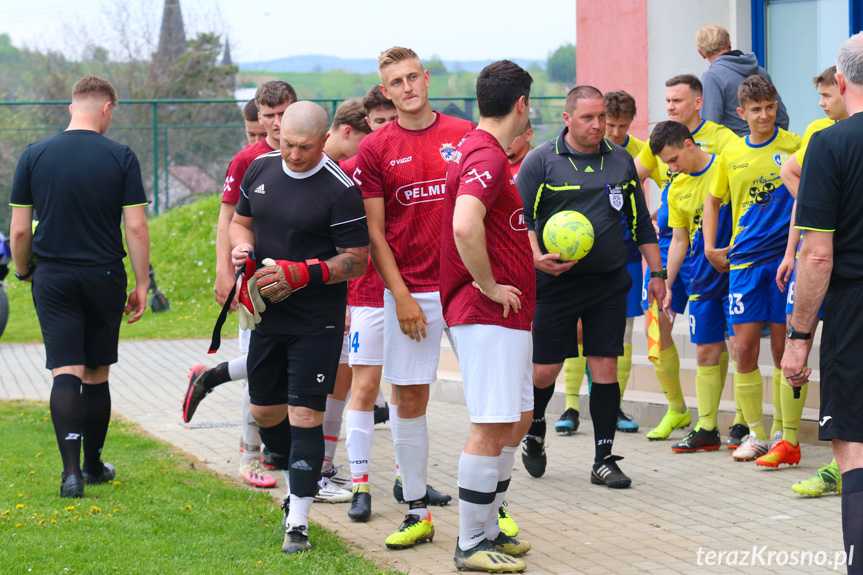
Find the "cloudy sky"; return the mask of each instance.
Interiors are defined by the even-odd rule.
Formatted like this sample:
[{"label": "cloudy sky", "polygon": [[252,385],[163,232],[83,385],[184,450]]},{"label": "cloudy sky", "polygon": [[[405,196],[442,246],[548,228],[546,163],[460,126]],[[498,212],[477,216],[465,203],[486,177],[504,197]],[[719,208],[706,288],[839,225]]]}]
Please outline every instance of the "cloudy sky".
[{"label": "cloudy sky", "polygon": [[[188,36],[198,30],[213,30],[228,33],[235,62],[251,62],[305,54],[320,54],[351,58],[375,58],[381,50],[393,45],[404,45],[414,49],[423,57],[438,55],[446,60],[473,60],[512,57],[545,60],[549,51],[567,42],[575,43],[575,0],[544,0],[537,2],[506,0],[470,0],[459,2],[414,1],[393,9],[394,2],[333,0],[326,2],[296,1],[246,3],[235,0],[180,0]],[[97,43],[117,50],[115,24],[125,14],[127,26],[141,42],[156,40],[164,0],[38,0],[38,11],[30,4],[4,0],[0,5],[0,33],[10,34],[14,45],[63,51],[71,56],[86,43]]]}]

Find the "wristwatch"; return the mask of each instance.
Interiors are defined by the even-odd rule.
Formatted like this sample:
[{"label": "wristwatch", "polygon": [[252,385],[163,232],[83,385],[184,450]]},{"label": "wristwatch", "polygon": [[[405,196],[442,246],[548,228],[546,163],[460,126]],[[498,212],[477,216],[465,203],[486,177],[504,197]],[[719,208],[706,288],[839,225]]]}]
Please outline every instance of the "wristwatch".
[{"label": "wristwatch", "polygon": [[651,271],[650,274],[650,278],[659,278],[665,280],[668,278],[667,272],[667,268],[663,268],[659,271]]},{"label": "wristwatch", "polygon": [[808,340],[811,339],[811,333],[805,333],[797,331],[794,327],[789,324],[787,331],[787,335],[788,339]]},{"label": "wristwatch", "polygon": [[21,275],[16,272],[14,272],[15,277],[19,280],[23,281],[29,278],[33,275],[36,266],[32,263],[27,263],[27,270],[28,270],[25,274]]}]

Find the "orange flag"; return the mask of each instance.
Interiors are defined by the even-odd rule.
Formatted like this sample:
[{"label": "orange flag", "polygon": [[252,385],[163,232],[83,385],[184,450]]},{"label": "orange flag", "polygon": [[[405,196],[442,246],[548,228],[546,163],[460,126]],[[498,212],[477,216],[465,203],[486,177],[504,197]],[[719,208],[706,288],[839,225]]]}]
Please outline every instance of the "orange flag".
[{"label": "orange flag", "polygon": [[647,319],[648,359],[655,364],[659,363],[661,358],[661,351],[660,330],[658,322],[658,301],[654,299],[648,310]]}]

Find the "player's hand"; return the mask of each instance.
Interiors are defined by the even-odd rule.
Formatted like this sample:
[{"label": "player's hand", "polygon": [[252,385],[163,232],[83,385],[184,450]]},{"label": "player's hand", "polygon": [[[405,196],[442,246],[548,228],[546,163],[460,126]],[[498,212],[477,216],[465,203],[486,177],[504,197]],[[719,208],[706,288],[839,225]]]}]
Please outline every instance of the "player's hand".
[{"label": "player's hand", "polygon": [[421,307],[412,296],[409,294],[401,298],[396,299],[396,313],[402,333],[403,333],[413,340],[420,342],[427,337],[425,327],[429,323]]},{"label": "player's hand", "polygon": [[478,283],[475,281],[471,284],[484,295],[493,301],[503,306],[503,318],[507,318],[511,309],[517,314],[521,308],[521,301],[518,297],[522,295],[522,292],[513,286],[495,283],[494,287],[489,291],[484,291]]},{"label": "player's hand", "polygon": [[[235,275],[227,273],[217,273],[215,284],[215,299],[220,306],[224,306],[224,305],[231,290],[236,284]],[[230,308],[229,313],[237,310],[238,304],[238,290],[235,290],[234,298]]]},{"label": "player's hand", "polygon": [[666,281],[666,293],[665,297],[659,304],[662,309],[668,317],[668,313],[671,309],[671,303],[673,296],[673,291]]},{"label": "player's hand", "polygon": [[705,254],[708,260],[719,273],[728,273],[730,269],[730,263],[728,259],[729,246],[725,248],[709,250],[705,250]]},{"label": "player's hand", "polygon": [[[660,303],[665,302],[667,293],[665,282],[665,280],[658,278],[651,278],[647,287],[647,296],[648,306],[652,305],[652,301],[656,300]],[[662,306],[667,316],[670,306]]]},{"label": "player's hand", "polygon": [[784,352],[781,363],[781,367],[784,375],[790,386],[795,387],[800,387],[808,382],[812,369],[806,367],[809,352],[807,341],[796,339],[786,339]]},{"label": "player's hand", "polygon": [[147,294],[149,290],[149,286],[145,284],[142,286],[136,286],[134,290],[129,294],[127,304],[124,310],[125,315],[129,315],[134,312],[133,316],[127,320],[127,324],[131,324],[137,322],[142,316],[146,308]]},{"label": "player's hand", "polygon": [[575,260],[567,262],[559,262],[560,254],[548,253],[549,254],[544,254],[539,257],[534,257],[534,263],[536,268],[544,272],[554,276],[558,276],[572,268],[579,261]]},{"label": "player's hand", "polygon": [[[262,296],[268,299],[273,303],[278,303],[290,296],[294,292],[312,283],[318,284],[325,283],[329,278],[329,271],[326,263],[315,260],[309,260],[305,262],[296,262],[285,260],[275,260],[267,258],[261,262],[264,266],[255,272],[258,288]],[[311,274],[314,273],[314,280]]]},{"label": "player's hand", "polygon": [[266,306],[257,287],[257,282],[255,274],[255,261],[253,255],[246,258],[243,273],[239,279],[239,284],[237,292],[237,296],[239,304],[238,313],[238,321],[241,328],[247,330],[254,330],[257,323],[261,323],[261,318],[260,314],[266,310]]},{"label": "player's hand", "polygon": [[776,282],[778,287],[781,292],[784,292],[791,278],[794,268],[794,257],[785,255],[777,269]]},{"label": "player's hand", "polygon": [[349,335],[350,333],[351,321],[351,317],[349,308],[346,305],[345,320],[345,326],[344,335]]},{"label": "player's hand", "polygon": [[251,244],[246,243],[244,244],[240,244],[234,248],[231,253],[232,263],[236,271],[242,268],[246,265],[247,254],[253,253],[254,249]]}]

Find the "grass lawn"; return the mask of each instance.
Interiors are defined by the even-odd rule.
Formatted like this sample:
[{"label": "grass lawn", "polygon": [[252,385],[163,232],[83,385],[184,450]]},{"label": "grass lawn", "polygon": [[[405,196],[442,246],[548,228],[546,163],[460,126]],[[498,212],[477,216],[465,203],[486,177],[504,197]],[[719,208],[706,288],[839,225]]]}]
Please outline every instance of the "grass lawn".
[{"label": "grass lawn", "polygon": [[[213,283],[215,276],[215,241],[220,198],[218,194],[203,198],[194,203],[174,209],[161,216],[150,218],[151,259],[159,289],[166,295],[170,303],[170,311],[154,314],[148,309],[140,321],[132,325],[122,324],[120,339],[160,339],[210,337],[221,307],[213,299]],[[16,281],[13,276],[8,290],[10,313],[8,324],[0,340],[5,343],[41,341],[41,334],[28,283]],[[237,330],[236,314],[231,314],[222,331],[223,337],[236,337]],[[130,289],[135,284],[128,257],[125,260]]]},{"label": "grass lawn", "polygon": [[381,573],[381,568],[351,550],[339,537],[313,524],[310,530],[313,551],[297,556],[284,556],[280,551],[283,538],[279,525],[283,512],[268,494],[238,486],[209,472],[199,462],[164,443],[144,435],[134,424],[113,421],[106,448],[107,459],[115,464],[118,473],[114,484],[87,487],[83,499],[62,499],[58,498],[60,462],[47,404],[24,402],[1,402],[0,411],[0,481],[0,573],[161,573],[165,574],[316,573],[358,574]]}]

